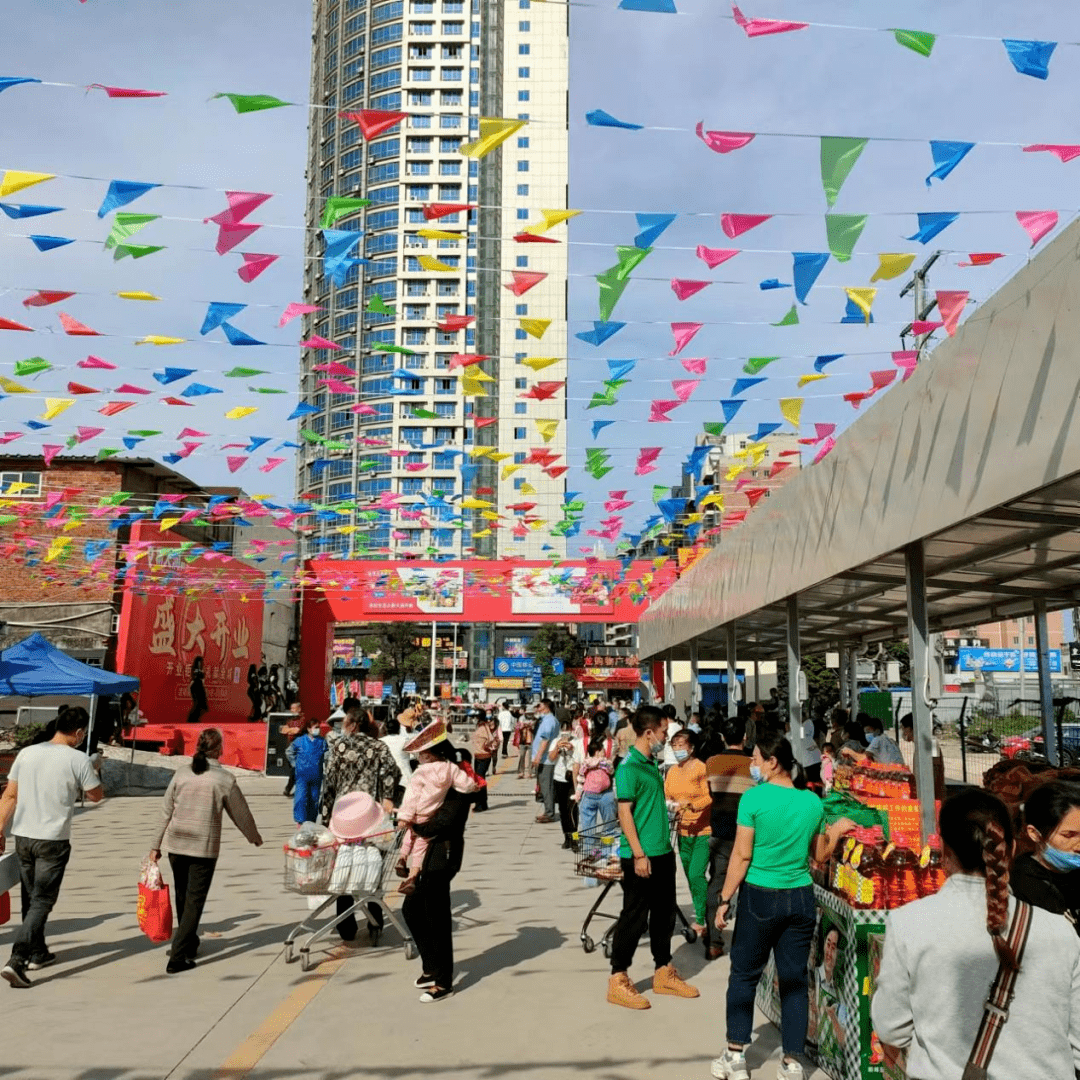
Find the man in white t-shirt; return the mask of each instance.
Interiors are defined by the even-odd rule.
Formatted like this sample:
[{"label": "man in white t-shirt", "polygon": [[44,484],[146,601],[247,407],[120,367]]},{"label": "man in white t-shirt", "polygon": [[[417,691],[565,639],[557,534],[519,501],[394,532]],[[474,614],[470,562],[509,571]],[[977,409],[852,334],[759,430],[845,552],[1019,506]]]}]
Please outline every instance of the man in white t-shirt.
[{"label": "man in white t-shirt", "polygon": [[515,724],[514,717],[509,708],[509,702],[504,698],[500,704],[498,715],[498,721],[502,742],[502,751],[504,758],[507,758],[509,743]]},{"label": "man in white t-shirt", "polygon": [[89,714],[81,707],[63,709],[56,720],[56,733],[51,741],[25,747],[17,756],[9,774],[9,782],[0,801],[0,854],[5,850],[4,831],[11,822],[22,882],[22,923],[14,938],[11,958],[0,974],[14,988],[29,988],[32,984],[25,972],[51,965],[56,959],[46,946],[44,932],[47,919],[57,899],[71,851],[70,838],[75,801],[83,793],[90,802],[100,802],[104,794],[99,776],[87,755],[75,749],[85,738]]}]

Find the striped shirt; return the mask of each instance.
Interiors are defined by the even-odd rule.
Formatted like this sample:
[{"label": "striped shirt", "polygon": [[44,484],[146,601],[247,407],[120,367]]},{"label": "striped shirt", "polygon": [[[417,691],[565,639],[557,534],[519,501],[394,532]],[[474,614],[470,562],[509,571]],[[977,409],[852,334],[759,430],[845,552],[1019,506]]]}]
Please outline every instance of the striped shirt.
[{"label": "striped shirt", "polygon": [[244,836],[253,843],[261,838],[248,805],[233,776],[222,768],[218,762],[210,759],[208,771],[196,775],[188,765],[177,770],[165,793],[160,826],[152,846],[156,850],[166,849],[169,853],[198,858],[217,858],[219,853],[223,810],[227,813]]}]

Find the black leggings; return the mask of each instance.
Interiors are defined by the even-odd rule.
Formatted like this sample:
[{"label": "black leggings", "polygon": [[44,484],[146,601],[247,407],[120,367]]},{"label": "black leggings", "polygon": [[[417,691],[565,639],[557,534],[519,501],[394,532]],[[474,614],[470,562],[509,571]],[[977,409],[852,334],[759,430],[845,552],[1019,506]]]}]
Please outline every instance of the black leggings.
[{"label": "black leggings", "polygon": [[556,803],[558,807],[562,831],[566,834],[574,832],[576,828],[576,804],[571,801],[571,796],[573,789],[572,781],[556,781],[554,783]]}]

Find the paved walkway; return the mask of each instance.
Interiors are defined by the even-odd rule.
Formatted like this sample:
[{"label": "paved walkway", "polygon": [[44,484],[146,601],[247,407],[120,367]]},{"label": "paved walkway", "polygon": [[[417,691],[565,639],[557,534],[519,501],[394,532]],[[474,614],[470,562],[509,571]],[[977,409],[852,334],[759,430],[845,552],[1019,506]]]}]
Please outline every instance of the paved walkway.
[{"label": "paved walkway", "polygon": [[[158,799],[112,799],[78,813],[73,836],[74,855],[48,935],[60,963],[37,974],[29,992],[0,987],[5,1033],[0,1071],[5,1080],[285,1080],[293,1078],[399,1080],[496,1080],[501,1076],[564,1080],[568,1072],[598,1080],[706,1080],[711,1059],[722,1046],[727,959],[706,965],[701,947],[676,940],[675,963],[703,991],[700,999],[655,998],[650,1012],[634,1013],[605,1003],[607,966],[600,951],[586,956],[577,938],[593,893],[572,875],[570,853],[559,851],[558,825],[536,825],[531,786],[508,771],[494,781],[489,814],[474,815],[467,833],[466,860],[453,888],[458,994],[445,1002],[422,1006],[412,982],[421,968],[406,960],[390,927],[378,947],[336,948],[310,974],[284,962],[282,942],[289,928],[306,914],[306,899],[283,892],[281,843],[290,833],[292,803],[281,796],[282,780],[247,777],[242,783],[267,843],[255,850],[229,827],[203,924],[199,967],[181,976],[165,976],[166,951],[142,938],[135,921],[136,877],[158,814]],[[757,1075],[775,1076],[776,1031],[762,1020],[749,1060]],[[644,940],[631,971],[644,988],[652,972]],[[11,926],[0,928],[0,950],[7,959]],[[688,901],[680,870],[680,899]]]}]

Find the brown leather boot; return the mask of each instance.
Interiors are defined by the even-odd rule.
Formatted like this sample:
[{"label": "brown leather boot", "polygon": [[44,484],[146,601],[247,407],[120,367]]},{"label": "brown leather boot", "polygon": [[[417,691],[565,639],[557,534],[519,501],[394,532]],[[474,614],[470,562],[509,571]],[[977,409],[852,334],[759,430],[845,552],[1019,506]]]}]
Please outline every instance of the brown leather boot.
[{"label": "brown leather boot", "polygon": [[626,972],[610,975],[607,997],[607,1002],[628,1008],[638,1010],[645,1010],[651,1007],[649,1002],[636,988]]},{"label": "brown leather boot", "polygon": [[681,978],[671,963],[657,970],[654,974],[653,987],[654,993],[691,998],[696,998],[700,996],[699,991]]}]

